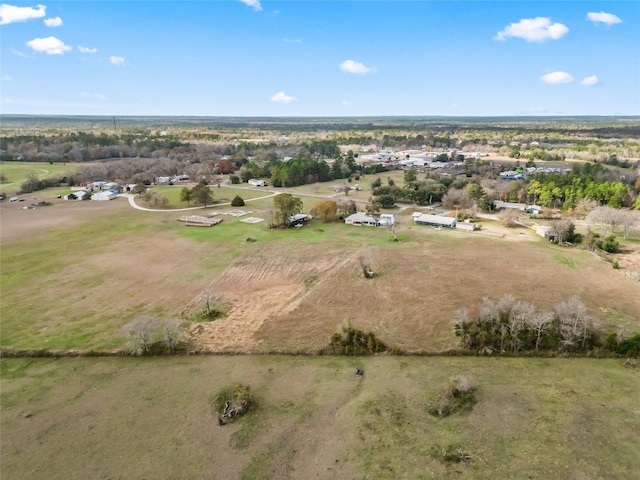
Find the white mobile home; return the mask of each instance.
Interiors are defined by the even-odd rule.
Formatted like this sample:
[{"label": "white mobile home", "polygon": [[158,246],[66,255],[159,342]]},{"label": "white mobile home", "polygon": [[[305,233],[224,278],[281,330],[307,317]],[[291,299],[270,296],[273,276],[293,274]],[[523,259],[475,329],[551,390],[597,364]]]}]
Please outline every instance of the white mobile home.
[{"label": "white mobile home", "polygon": [[447,217],[433,214],[423,214],[414,219],[415,223],[421,225],[427,225],[431,226],[451,228],[455,228],[457,222],[456,218],[451,217]]},{"label": "white mobile home", "polygon": [[253,179],[249,179],[248,182],[251,185],[260,187],[265,186],[267,185],[265,181],[263,180]]}]

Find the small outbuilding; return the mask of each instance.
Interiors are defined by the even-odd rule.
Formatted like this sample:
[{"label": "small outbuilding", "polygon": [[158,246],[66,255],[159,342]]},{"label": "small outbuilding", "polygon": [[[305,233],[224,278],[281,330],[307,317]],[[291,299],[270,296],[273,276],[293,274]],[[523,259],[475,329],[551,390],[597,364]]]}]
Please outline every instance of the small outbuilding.
[{"label": "small outbuilding", "polygon": [[80,200],[84,200],[85,198],[88,194],[89,193],[83,190],[78,190],[64,196],[65,200],[69,200],[73,201]]},{"label": "small outbuilding", "polygon": [[381,214],[379,220],[379,226],[385,226],[390,227],[394,225],[395,223],[395,218],[393,214]]},{"label": "small outbuilding", "polygon": [[471,222],[457,222],[455,226],[456,229],[464,230],[469,232],[473,232],[476,228],[475,224]]}]

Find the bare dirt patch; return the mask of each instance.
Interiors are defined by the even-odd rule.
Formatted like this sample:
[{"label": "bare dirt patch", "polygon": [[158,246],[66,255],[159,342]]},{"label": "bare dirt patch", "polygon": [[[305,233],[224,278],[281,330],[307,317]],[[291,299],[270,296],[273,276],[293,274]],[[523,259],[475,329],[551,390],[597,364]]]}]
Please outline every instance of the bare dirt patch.
[{"label": "bare dirt patch", "polygon": [[[214,322],[192,325],[188,334],[201,349],[240,351],[245,352],[256,351],[265,340],[255,336],[264,323],[296,310],[304,299],[308,290],[317,282],[331,277],[331,272],[339,268],[349,258],[349,253],[336,251],[331,253],[321,251],[316,247],[263,246],[227,268],[207,286],[206,290],[221,298],[222,302],[231,306],[227,316]],[[186,312],[200,308],[200,300],[197,296],[187,307]]]},{"label": "bare dirt patch", "polygon": [[51,206],[28,209],[23,208],[33,203],[31,198],[27,196],[27,201],[23,202],[11,203],[4,201],[0,203],[0,218],[1,222],[0,235],[0,243],[11,242],[26,238],[45,235],[55,228],[70,228],[77,227],[107,213],[131,209],[125,199],[118,199],[107,202],[97,201],[69,201],[57,199],[46,199],[52,203]]}]

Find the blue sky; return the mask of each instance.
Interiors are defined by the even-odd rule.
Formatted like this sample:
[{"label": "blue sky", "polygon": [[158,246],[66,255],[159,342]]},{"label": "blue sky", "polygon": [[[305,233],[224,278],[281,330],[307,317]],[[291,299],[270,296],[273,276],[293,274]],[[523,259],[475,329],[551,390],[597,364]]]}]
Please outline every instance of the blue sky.
[{"label": "blue sky", "polygon": [[280,1],[246,0],[206,1],[97,1],[27,2],[10,0],[0,6],[1,66],[0,113],[103,115],[301,116],[365,116],[640,115],[640,7],[636,1]]}]

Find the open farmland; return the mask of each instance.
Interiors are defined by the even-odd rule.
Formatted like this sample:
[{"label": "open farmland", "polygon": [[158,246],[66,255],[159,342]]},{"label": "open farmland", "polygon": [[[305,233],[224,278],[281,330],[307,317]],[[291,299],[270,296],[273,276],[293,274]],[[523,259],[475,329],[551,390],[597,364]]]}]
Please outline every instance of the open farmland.
[{"label": "open farmland", "polygon": [[[151,359],[119,358],[39,360],[29,359],[2,359],[0,476],[4,479],[167,478],[390,479],[402,478],[463,479],[635,478],[640,466],[637,450],[640,427],[638,372],[618,360],[397,357],[357,358],[254,356],[189,356]],[[459,374],[475,379],[478,401],[471,412],[439,419],[427,414],[428,407],[442,387]],[[221,388],[237,382],[245,383],[255,396],[257,408],[235,423],[219,428],[210,402]],[[446,462],[441,454],[448,449],[468,454],[468,462]],[[364,377],[355,376],[356,367],[364,370]]]},{"label": "open farmland", "polygon": [[[196,322],[188,328],[196,349],[250,352],[279,351],[316,351],[327,343],[329,336],[346,324],[372,331],[388,344],[412,352],[435,352],[456,347],[450,319],[457,309],[477,304],[486,296],[496,299],[508,293],[542,308],[550,308],[574,294],[579,296],[607,330],[615,330],[622,322],[633,332],[639,327],[640,298],[637,284],[587,252],[550,245],[528,229],[504,230],[489,221],[485,231],[505,234],[504,238],[414,226],[405,215],[399,230],[401,242],[393,243],[388,230],[315,222],[301,229],[269,230],[265,223],[249,224],[223,214],[224,223],[212,228],[186,228],[177,222],[180,212],[141,212],[131,209],[125,198],[107,202],[67,202],[55,199],[52,206],[28,211],[7,202],[2,203],[2,345],[20,348],[75,348],[110,349],[123,347],[121,327],[137,315],[149,314],[163,318],[197,313],[203,291],[221,297],[228,315],[213,322]],[[358,259],[364,255],[374,261],[377,277],[366,281],[359,272]],[[251,202],[252,217],[267,218],[270,200]],[[229,206],[206,209],[207,213],[228,211]]]}]

